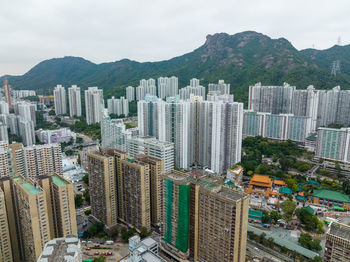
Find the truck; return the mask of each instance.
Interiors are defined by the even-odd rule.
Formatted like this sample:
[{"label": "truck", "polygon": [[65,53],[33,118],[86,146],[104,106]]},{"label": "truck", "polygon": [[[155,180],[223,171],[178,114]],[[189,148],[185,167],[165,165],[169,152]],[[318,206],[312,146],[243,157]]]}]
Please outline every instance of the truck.
[{"label": "truck", "polygon": [[109,241],[106,241],[106,245],[113,245],[114,243],[115,242],[111,240],[107,240]]}]

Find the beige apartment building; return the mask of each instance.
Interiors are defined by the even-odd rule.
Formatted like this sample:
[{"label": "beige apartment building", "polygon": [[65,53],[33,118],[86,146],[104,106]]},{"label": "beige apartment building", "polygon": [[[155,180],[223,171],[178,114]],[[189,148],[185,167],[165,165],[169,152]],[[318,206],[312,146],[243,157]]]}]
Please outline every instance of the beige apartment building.
[{"label": "beige apartment building", "polygon": [[249,200],[249,196],[244,193],[235,191],[223,186],[216,177],[205,177],[196,178],[183,172],[171,171],[164,174],[163,191],[164,204],[163,207],[163,224],[162,231],[164,236],[162,246],[165,251],[174,256],[181,259],[192,259],[195,261],[206,261],[241,262],[245,261],[248,219]]},{"label": "beige apartment building", "polygon": [[162,176],[161,176],[164,172],[164,161],[157,158],[141,154],[135,156],[135,160],[149,164],[150,195],[151,209],[151,223],[153,226],[160,227],[162,220],[162,205],[163,201],[162,196]]},{"label": "beige apartment building", "polygon": [[89,188],[91,202],[91,207],[92,215],[96,218],[102,222],[108,227],[113,226],[117,224],[118,210],[117,204],[118,200],[116,188],[117,188],[116,169],[116,163],[114,155],[109,152],[105,151],[88,151],[88,158]]},{"label": "beige apartment building", "polygon": [[27,177],[34,178],[38,176],[45,175],[53,174],[53,173],[61,175],[62,173],[62,162],[61,149],[60,144],[47,144],[43,145],[37,145],[29,146],[24,148],[24,158],[26,165]]},{"label": "beige apartment building", "polygon": [[20,251],[21,251],[20,247],[22,242],[19,234],[19,229],[18,227],[19,223],[16,205],[16,201],[15,194],[14,184],[13,180],[9,177],[0,178],[0,187],[4,194],[4,199],[6,207],[7,219],[10,236],[13,260],[18,261],[23,260],[23,256]]},{"label": "beige apartment building", "polygon": [[45,245],[50,239],[51,234],[50,231],[46,199],[44,191],[38,184],[38,183],[30,179],[26,179],[22,177],[16,177],[14,180],[15,193],[18,216],[21,247],[21,253],[23,254],[24,260],[29,262],[36,261],[40,255]]},{"label": "beige apartment building", "polygon": [[345,261],[349,261],[350,257],[350,226],[344,224],[332,222],[329,226],[328,230],[326,233],[326,239],[324,255],[323,262],[333,262],[338,261],[340,262]]},{"label": "beige apartment building", "polygon": [[11,154],[11,158],[13,166],[13,171],[15,175],[20,175],[25,176],[26,174],[25,164],[24,157],[24,148],[22,143],[15,143],[7,145],[9,147]]},{"label": "beige apartment building", "polygon": [[10,235],[7,218],[7,213],[5,199],[4,193],[0,186],[0,261],[13,261],[12,254]]},{"label": "beige apartment building", "polygon": [[149,232],[151,228],[151,213],[150,190],[150,182],[149,165],[144,162],[135,160],[134,158],[128,158],[121,161],[121,172],[117,174],[118,176],[118,180],[122,182],[118,184],[118,190],[121,194],[119,203],[121,211],[119,218],[130,226],[138,228],[145,227]]},{"label": "beige apartment building", "polygon": [[49,221],[50,227],[51,238],[65,237],[69,235],[77,235],[76,212],[75,208],[74,195],[74,185],[69,181],[58,175],[54,174],[50,176],[42,176],[38,177],[38,181],[40,185],[43,189],[45,193],[48,206]]}]

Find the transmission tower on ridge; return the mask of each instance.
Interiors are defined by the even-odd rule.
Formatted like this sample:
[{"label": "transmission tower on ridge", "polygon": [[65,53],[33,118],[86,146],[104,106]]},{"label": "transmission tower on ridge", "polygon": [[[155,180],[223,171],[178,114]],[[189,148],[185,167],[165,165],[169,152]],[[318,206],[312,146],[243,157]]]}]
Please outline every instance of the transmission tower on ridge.
[{"label": "transmission tower on ridge", "polygon": [[[337,76],[335,75],[341,72],[340,67],[340,60],[336,60],[332,62],[331,71],[331,75],[333,76]],[[340,46],[341,46],[341,37],[339,36],[337,41],[337,45]]]}]

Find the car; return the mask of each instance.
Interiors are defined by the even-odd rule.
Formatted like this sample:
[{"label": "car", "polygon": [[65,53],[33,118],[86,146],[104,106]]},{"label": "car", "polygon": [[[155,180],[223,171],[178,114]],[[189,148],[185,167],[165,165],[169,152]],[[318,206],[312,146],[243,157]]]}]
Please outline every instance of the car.
[{"label": "car", "polygon": [[90,250],[92,249],[88,247],[86,248],[84,249],[86,250]]},{"label": "car", "polygon": [[101,253],[99,252],[94,252],[94,255],[99,255]]},{"label": "car", "polygon": [[97,247],[100,247],[100,244],[96,244],[93,246]]},{"label": "car", "polygon": [[114,253],[111,252],[107,252],[106,255],[110,256]]}]

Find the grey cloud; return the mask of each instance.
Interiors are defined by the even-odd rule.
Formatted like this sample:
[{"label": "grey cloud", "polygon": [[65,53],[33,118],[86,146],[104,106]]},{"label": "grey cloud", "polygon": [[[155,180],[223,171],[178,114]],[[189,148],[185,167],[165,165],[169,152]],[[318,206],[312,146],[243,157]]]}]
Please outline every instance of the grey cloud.
[{"label": "grey cloud", "polygon": [[342,35],[343,43],[347,43],[350,38],[350,19],[347,13],[350,6],[350,2],[343,0],[335,1],[299,0],[293,1],[271,0],[267,1],[259,0],[248,1],[226,0],[147,0],[130,0],[126,1],[112,0],[49,0],[18,0],[8,1],[2,0],[0,20],[0,74],[23,74],[41,60],[68,55],[80,56],[97,63],[127,58],[139,61],[154,61],[167,59],[189,52],[203,44],[206,35],[221,32],[232,34],[246,30],[254,30],[268,35],[274,38],[285,37],[298,49],[308,48],[315,44],[315,48],[322,49],[330,47],[336,43],[338,36]]}]

